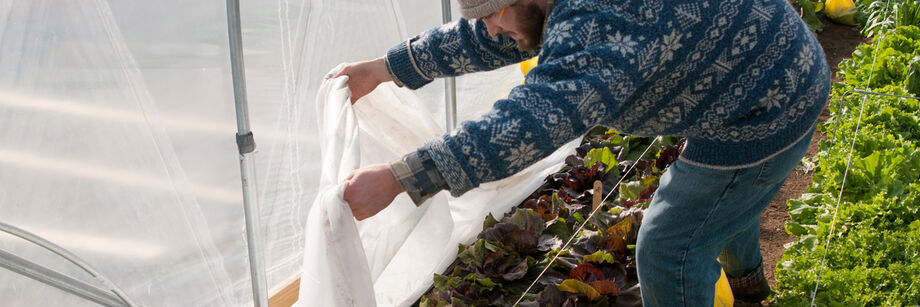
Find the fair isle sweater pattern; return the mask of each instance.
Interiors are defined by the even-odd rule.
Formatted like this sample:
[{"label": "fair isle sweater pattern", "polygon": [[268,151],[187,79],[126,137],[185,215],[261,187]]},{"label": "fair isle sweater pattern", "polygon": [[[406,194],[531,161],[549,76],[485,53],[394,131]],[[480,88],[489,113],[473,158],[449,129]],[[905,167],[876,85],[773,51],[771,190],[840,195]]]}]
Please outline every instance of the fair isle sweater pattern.
[{"label": "fair isle sweater pattern", "polygon": [[[558,147],[599,124],[633,135],[678,135],[689,139],[681,160],[700,166],[721,169],[734,169],[753,165],[780,153],[807,134],[825,104],[830,88],[830,73],[819,44],[795,12],[784,0],[679,1],[645,0],[609,1],[601,0],[556,0],[545,26],[539,64],[526,76],[524,84],[513,88],[507,99],[498,100],[491,111],[476,121],[465,121],[453,133],[428,142],[418,150],[428,152],[453,195],[460,195],[484,182],[506,178],[553,152]],[[465,19],[430,30],[388,50],[387,63],[395,77],[409,88],[419,88],[437,78],[493,69],[525,60],[535,54],[518,51],[509,37],[490,37],[483,22]]]}]

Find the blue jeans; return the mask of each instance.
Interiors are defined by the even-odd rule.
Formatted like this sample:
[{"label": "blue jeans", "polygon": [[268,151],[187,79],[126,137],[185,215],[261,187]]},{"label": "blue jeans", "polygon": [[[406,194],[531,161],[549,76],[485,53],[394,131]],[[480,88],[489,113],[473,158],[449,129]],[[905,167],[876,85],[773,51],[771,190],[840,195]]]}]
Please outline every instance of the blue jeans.
[{"label": "blue jeans", "polygon": [[760,216],[780,189],[787,177],[805,154],[813,134],[813,130],[800,141],[771,159],[751,167],[729,170],[719,170],[697,166],[681,161],[674,162],[660,180],[660,186],[644,216],[639,232],[636,250],[638,275],[644,306],[712,306],[716,282],[720,277],[720,269],[724,269],[728,276],[739,277],[758,269],[762,261],[760,250]]}]

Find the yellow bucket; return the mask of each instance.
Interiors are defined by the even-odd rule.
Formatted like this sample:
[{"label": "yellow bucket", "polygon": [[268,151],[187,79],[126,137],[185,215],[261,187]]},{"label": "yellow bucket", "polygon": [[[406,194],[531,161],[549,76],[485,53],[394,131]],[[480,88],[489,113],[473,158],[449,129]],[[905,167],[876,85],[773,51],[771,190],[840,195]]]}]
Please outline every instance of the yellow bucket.
[{"label": "yellow bucket", "polygon": [[722,270],[720,279],[716,283],[715,288],[714,307],[729,307],[733,306],[734,301],[732,292],[724,270]]}]

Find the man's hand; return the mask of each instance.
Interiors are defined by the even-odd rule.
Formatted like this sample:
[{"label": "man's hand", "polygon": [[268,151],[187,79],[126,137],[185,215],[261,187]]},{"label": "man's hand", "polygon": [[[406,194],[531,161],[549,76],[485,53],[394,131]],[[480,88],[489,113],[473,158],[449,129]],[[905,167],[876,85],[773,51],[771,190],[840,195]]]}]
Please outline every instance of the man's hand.
[{"label": "man's hand", "polygon": [[349,205],[355,218],[361,220],[368,218],[376,214],[388,206],[398,194],[404,191],[397,182],[390,169],[388,164],[376,164],[353,172],[346,178],[345,182],[347,183],[344,194],[344,199]]},{"label": "man's hand", "polygon": [[360,98],[366,95],[375,89],[379,84],[393,80],[386,66],[385,58],[382,57],[372,60],[347,64],[338,74],[336,74],[333,78],[345,75],[349,76],[348,84],[352,93],[351,102],[353,104]]}]

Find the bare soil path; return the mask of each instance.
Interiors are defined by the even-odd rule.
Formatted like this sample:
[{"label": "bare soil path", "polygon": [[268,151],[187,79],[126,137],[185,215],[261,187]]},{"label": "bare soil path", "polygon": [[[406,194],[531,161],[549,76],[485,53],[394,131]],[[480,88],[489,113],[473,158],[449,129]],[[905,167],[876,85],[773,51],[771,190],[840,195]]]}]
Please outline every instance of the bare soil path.
[{"label": "bare soil path", "polygon": [[[783,227],[789,219],[787,200],[799,198],[812,183],[811,174],[798,169],[791,174],[778,194],[762,215],[761,232],[761,250],[764,258],[763,263],[765,274],[771,286],[775,286],[776,282],[774,271],[785,250],[784,245],[795,240],[795,236],[788,234]],[[833,73],[832,83],[841,81],[836,75],[839,63],[844,59],[849,57],[858,45],[869,42],[869,40],[861,35],[856,28],[836,24],[824,19],[825,26],[823,31],[818,34],[818,39],[826,54],[826,59]],[[818,142],[827,138],[821,133],[816,131],[806,155],[809,159],[818,153]],[[827,108],[824,113],[818,118],[822,122],[827,119]]]}]

